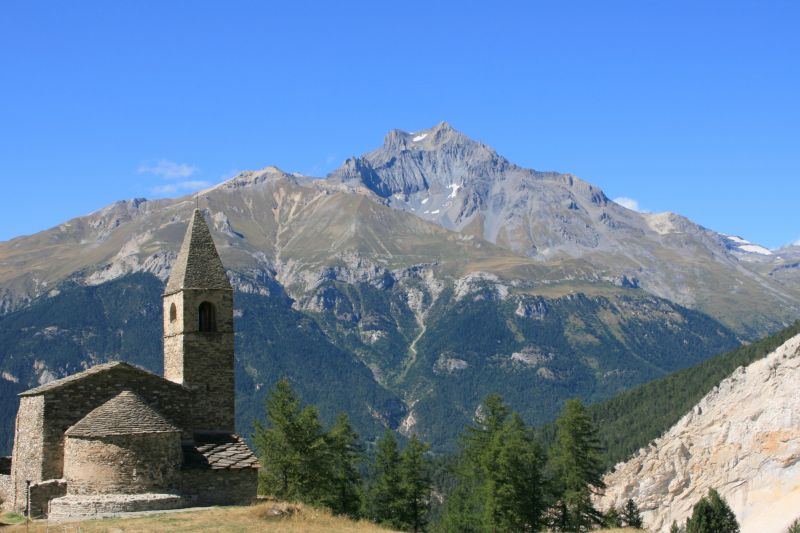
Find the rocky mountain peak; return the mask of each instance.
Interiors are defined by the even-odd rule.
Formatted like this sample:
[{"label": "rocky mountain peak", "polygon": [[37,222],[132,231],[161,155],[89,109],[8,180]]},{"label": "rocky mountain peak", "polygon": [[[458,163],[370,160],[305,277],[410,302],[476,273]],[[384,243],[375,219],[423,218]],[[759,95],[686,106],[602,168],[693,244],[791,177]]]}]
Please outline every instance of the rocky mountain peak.
[{"label": "rocky mountain peak", "polygon": [[502,170],[513,167],[508,161],[501,157],[491,148],[466,136],[453,128],[446,122],[442,122],[433,127],[413,132],[394,129],[387,134],[381,147],[360,157],[349,158],[343,165],[328,176],[329,181],[352,185],[362,184],[381,197],[387,198],[396,195],[406,196],[432,189],[444,191],[454,183],[462,183],[467,180],[497,178]]},{"label": "rocky mountain peak", "polygon": [[254,186],[271,181],[280,180],[287,180],[296,183],[310,181],[310,178],[296,173],[290,174],[275,166],[268,166],[259,170],[251,171],[244,171],[224,182],[220,186],[227,189],[238,189],[244,187]]}]

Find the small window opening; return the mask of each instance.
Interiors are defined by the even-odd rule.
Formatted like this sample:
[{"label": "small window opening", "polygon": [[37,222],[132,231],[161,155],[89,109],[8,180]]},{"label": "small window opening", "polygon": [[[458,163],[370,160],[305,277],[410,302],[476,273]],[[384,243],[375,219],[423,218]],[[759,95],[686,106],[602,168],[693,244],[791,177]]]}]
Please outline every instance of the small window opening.
[{"label": "small window opening", "polygon": [[199,331],[204,332],[212,332],[216,331],[216,326],[215,307],[209,302],[202,302],[199,307]]},{"label": "small window opening", "polygon": [[172,303],[170,307],[169,314],[169,318],[170,322],[174,322],[177,318],[177,312],[176,307],[174,303]]}]

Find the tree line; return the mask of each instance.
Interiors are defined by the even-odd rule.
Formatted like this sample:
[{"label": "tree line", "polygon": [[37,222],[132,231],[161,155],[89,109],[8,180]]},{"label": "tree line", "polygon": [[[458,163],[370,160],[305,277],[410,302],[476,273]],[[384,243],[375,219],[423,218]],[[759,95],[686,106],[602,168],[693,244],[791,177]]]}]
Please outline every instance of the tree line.
[{"label": "tree line", "polygon": [[398,529],[412,531],[426,531],[431,494],[430,461],[426,456],[427,446],[413,436],[402,450],[393,432],[387,431],[377,442],[373,460],[367,466],[365,450],[345,413],[341,413],[330,429],[323,428],[317,408],[311,405],[303,406],[287,379],[281,379],[269,394],[266,403],[266,425],[256,420],[253,438],[263,467],[259,479],[259,492],[282,500],[297,501],[329,508],[333,513],[354,518],[365,518]]},{"label": "tree line", "polygon": [[[555,425],[555,436],[546,450],[531,427],[526,426],[519,414],[511,411],[498,394],[490,394],[479,407],[473,421],[462,433],[457,453],[437,469],[426,444],[413,435],[403,445],[391,430],[384,433],[369,454],[343,412],[329,429],[323,428],[316,406],[303,405],[287,379],[281,379],[266,399],[266,423],[256,422],[253,439],[261,460],[260,492],[281,499],[326,507],[336,514],[365,519],[402,531],[433,531],[443,533],[522,533],[546,530],[560,532],[583,532],[603,527],[643,527],[642,515],[631,499],[621,508],[601,512],[593,505],[593,497],[605,488],[602,478],[605,468],[597,429],[580,400],[567,400]],[[674,523],[672,530],[690,533],[738,533],[738,523],[724,500],[714,491],[696,505],[694,515],[681,527]]]}]

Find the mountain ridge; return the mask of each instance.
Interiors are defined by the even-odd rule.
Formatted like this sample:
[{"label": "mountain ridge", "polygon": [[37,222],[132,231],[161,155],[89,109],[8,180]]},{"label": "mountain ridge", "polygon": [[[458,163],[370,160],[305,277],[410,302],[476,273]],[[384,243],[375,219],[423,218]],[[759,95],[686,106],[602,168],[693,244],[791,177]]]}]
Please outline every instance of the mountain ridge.
[{"label": "mountain ridge", "polygon": [[[638,215],[611,202],[600,189],[571,175],[525,170],[504,160],[493,150],[444,125],[412,134],[393,131],[377,154],[363,159],[348,179],[303,177],[272,167],[243,172],[202,192],[173,199],[121,201],[34,235],[0,243],[0,333],[6,340],[0,351],[0,369],[15,380],[0,380],[10,390],[62,375],[92,361],[128,353],[116,348],[102,355],[96,336],[118,336],[125,331],[124,310],[137,316],[137,307],[169,274],[192,211],[200,205],[241,307],[237,368],[244,435],[267,389],[283,372],[298,383],[319,383],[302,361],[304,350],[333,357],[315,359],[315,372],[369,392],[371,400],[355,405],[340,388],[311,392],[313,400],[348,406],[360,432],[373,437],[383,426],[417,434],[446,450],[487,393],[498,390],[532,424],[550,421],[566,396],[595,401],[703,360],[795,320],[800,281],[793,259],[759,255],[759,262],[745,262],[726,239],[677,215]],[[97,316],[94,324],[53,322],[55,317],[25,312],[58,301],[64,310],[75,308],[100,289],[114,294],[113,321]],[[361,177],[365,168],[380,160],[387,164],[374,172],[392,195],[380,197]],[[434,212],[441,201],[463,214],[460,230]],[[516,252],[532,240],[566,250],[528,255]],[[159,339],[160,321],[137,323],[137,330]],[[515,231],[535,218],[543,231]],[[299,328],[314,334],[311,339],[297,338]],[[779,263],[787,268],[771,275]]]}]

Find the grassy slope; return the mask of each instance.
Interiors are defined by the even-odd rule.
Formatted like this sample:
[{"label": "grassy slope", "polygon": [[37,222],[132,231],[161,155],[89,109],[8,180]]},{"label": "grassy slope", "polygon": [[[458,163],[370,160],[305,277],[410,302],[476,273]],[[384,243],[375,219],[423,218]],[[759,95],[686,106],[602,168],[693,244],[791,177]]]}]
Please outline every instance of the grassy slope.
[{"label": "grassy slope", "polygon": [[[270,516],[269,511],[275,506],[271,504],[261,504],[249,507],[221,507],[204,510],[155,514],[134,518],[122,518],[91,520],[66,524],[50,525],[44,522],[9,527],[4,531],[17,532],[78,531],[90,533],[109,532],[122,533],[179,532],[239,532],[258,531],[268,533],[306,533],[311,531],[322,533],[376,533],[392,531],[364,521],[353,521],[346,518],[336,517],[325,511],[309,508],[304,508],[294,515],[281,517]],[[641,530],[625,528],[604,530],[597,533],[646,533]],[[5,522],[0,517],[0,527]]]},{"label": "grassy slope", "polygon": [[377,533],[391,531],[365,521],[353,521],[346,518],[333,516],[327,511],[304,507],[297,513],[287,516],[274,516],[269,512],[277,505],[270,503],[249,506],[220,507],[201,510],[151,514],[138,517],[88,520],[80,522],[60,523],[55,526],[44,521],[9,527],[3,531],[16,532],[79,531],[89,533],[112,532],[122,533],[183,532],[241,532],[258,531],[268,533],[303,533],[311,531],[323,533]]}]

